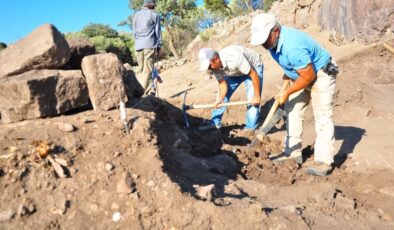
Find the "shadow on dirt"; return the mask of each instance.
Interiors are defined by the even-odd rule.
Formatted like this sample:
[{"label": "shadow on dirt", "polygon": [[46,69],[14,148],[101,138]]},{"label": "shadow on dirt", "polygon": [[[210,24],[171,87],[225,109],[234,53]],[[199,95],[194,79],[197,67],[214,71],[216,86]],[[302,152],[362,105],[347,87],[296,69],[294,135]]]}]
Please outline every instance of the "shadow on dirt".
[{"label": "shadow on dirt", "polygon": [[355,147],[361,140],[364,135],[365,135],[366,131],[367,130],[351,126],[335,126],[335,136],[336,140],[343,140],[343,141],[340,148],[337,153],[334,159],[334,165],[339,168],[346,160],[349,154],[353,153]]},{"label": "shadow on dirt", "polygon": [[[335,126],[335,140],[342,140],[342,143],[334,158],[334,167],[340,168],[345,161],[346,161],[349,154],[353,153],[355,147],[360,141],[365,134],[365,129],[363,129],[351,126]],[[314,153],[314,143],[304,148],[302,152],[304,161],[311,157]]]},{"label": "shadow on dirt", "polygon": [[[157,136],[160,156],[163,161],[163,171],[167,173],[171,180],[177,183],[183,192],[189,193],[197,199],[210,199],[199,194],[199,189],[209,186],[213,187],[211,192],[213,201],[217,205],[227,205],[222,202],[217,202],[214,200],[226,197],[238,198],[241,199],[250,196],[243,191],[227,191],[226,186],[230,184],[231,180],[235,180],[240,173],[243,164],[236,159],[232,150],[223,150],[223,144],[245,146],[251,141],[247,138],[237,137],[229,133],[235,128],[239,128],[239,126],[230,126],[217,130],[212,130],[201,132],[194,128],[186,128],[184,124],[183,115],[183,111],[173,105],[154,97],[149,96],[135,101],[128,106],[148,112],[155,112],[157,121],[152,123],[153,131]],[[196,127],[203,123],[204,119],[196,117],[189,116],[189,121],[192,127]]]}]

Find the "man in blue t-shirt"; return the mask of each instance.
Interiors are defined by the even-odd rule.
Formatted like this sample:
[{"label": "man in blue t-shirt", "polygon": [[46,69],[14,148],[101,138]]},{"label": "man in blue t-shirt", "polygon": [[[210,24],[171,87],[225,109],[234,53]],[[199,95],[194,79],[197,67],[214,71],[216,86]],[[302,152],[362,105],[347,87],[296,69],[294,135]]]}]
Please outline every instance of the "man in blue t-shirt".
[{"label": "man in blue t-shirt", "polygon": [[255,16],[252,25],[251,45],[261,45],[271,53],[271,55],[284,71],[283,79],[290,79],[292,83],[288,89],[276,96],[280,104],[285,104],[287,136],[283,153],[271,158],[274,161],[280,162],[285,160],[292,159],[300,164],[303,162],[302,153],[302,140],[304,113],[309,102],[311,99],[313,108],[315,120],[315,127],[317,135],[315,143],[314,158],[314,162],[306,169],[306,173],[321,176],[326,176],[331,172],[334,155],[334,125],[332,120],[333,112],[333,106],[332,106],[336,77],[338,69],[331,56],[327,51],[318,44],[308,35],[298,30],[280,25],[273,14],[260,14]]}]

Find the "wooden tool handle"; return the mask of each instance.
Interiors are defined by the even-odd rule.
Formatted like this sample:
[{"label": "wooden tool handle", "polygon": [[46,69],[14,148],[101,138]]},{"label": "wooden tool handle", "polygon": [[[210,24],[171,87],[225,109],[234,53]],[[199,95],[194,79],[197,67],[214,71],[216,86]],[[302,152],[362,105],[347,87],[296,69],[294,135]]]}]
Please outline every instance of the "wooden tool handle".
[{"label": "wooden tool handle", "polygon": [[[279,106],[279,100],[277,99],[275,99],[275,101],[269,112],[264,121],[263,125],[260,127],[265,127],[271,119],[275,112]],[[280,91],[281,92],[282,92],[288,88],[290,81],[291,80],[284,80],[283,86],[282,87]]]},{"label": "wooden tool handle", "polygon": [[[229,106],[246,105],[251,104],[251,102],[249,101],[240,101],[238,102],[232,102],[222,103],[218,105],[219,107],[224,106]],[[197,109],[210,108],[214,108],[214,104],[203,104],[201,105],[188,105],[189,109]]]},{"label": "wooden tool handle", "polygon": [[384,43],[383,46],[385,48],[393,54],[394,54],[394,48],[388,44],[386,43]]}]

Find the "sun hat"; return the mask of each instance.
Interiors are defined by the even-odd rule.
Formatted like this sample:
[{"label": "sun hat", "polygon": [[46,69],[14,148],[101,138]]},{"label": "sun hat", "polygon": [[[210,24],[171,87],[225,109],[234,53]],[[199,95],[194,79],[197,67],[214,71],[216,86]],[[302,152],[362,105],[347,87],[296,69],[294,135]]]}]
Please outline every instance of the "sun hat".
[{"label": "sun hat", "polygon": [[214,58],[216,51],[210,48],[201,48],[198,55],[198,58],[200,62],[200,71],[204,71],[208,70],[210,63],[210,61]]},{"label": "sun hat", "polygon": [[267,40],[272,29],[277,23],[277,21],[275,15],[267,13],[263,13],[255,16],[253,20],[251,28],[252,32],[251,39],[251,44],[256,46],[259,45],[264,44]]}]

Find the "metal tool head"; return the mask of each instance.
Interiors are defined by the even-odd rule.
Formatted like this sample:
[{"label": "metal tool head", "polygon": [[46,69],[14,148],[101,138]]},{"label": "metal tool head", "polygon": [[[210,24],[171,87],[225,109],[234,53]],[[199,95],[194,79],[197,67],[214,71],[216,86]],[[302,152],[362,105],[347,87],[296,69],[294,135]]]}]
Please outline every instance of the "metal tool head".
[{"label": "metal tool head", "polygon": [[182,108],[184,122],[186,127],[189,128],[190,128],[190,125],[188,119],[187,113],[186,111],[191,108],[187,105],[186,104],[186,99],[187,91],[185,91],[184,96]]}]

